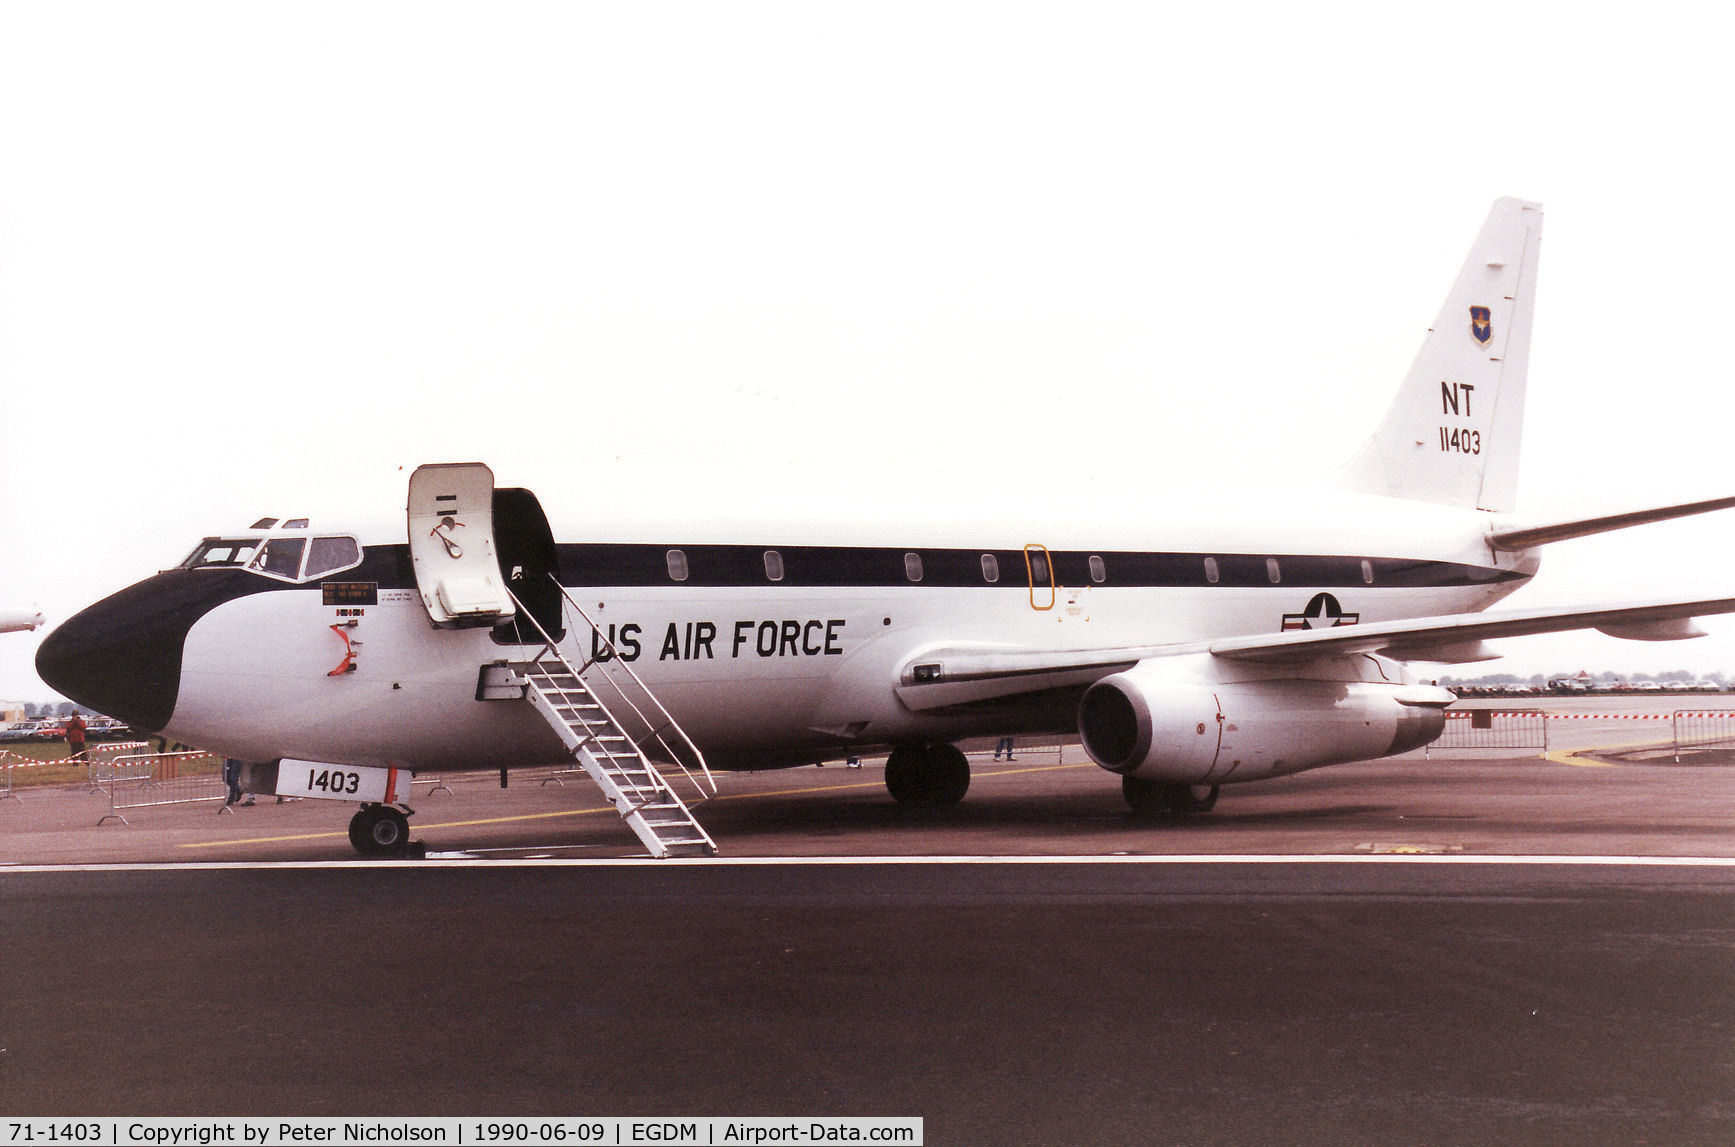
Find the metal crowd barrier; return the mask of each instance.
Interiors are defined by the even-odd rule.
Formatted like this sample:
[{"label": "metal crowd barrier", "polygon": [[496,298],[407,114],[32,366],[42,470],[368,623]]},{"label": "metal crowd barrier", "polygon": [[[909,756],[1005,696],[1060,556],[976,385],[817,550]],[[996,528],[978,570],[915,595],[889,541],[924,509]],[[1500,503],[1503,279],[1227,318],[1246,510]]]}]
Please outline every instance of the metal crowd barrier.
[{"label": "metal crowd barrier", "polygon": [[[1003,742],[1010,742],[1011,759],[1052,755],[1058,762],[1069,741],[1052,735],[1027,735],[1008,738],[975,738],[959,742],[957,747],[971,757],[990,755],[990,764],[998,756]],[[1078,743],[1075,738],[1071,743]]]},{"label": "metal crowd barrier", "polygon": [[8,751],[0,750],[0,801],[9,800],[18,800],[22,805],[22,799],[13,790],[13,773],[15,768],[32,763]]},{"label": "metal crowd barrier", "polygon": [[1675,762],[1680,763],[1682,750],[1726,747],[1735,748],[1735,710],[1677,710],[1672,715],[1672,728]]},{"label": "metal crowd barrier", "polygon": [[102,742],[88,746],[85,755],[87,773],[86,792],[101,791],[101,786],[98,779],[99,771],[107,767],[118,757],[139,755],[149,752],[149,743],[142,741]]},{"label": "metal crowd barrier", "polygon": [[1445,727],[1440,737],[1424,748],[1424,758],[1430,758],[1437,752],[1447,753],[1488,750],[1536,749],[1539,756],[1546,756],[1548,745],[1547,715],[1542,710],[1501,710],[1468,709],[1447,711]]},{"label": "metal crowd barrier", "polygon": [[177,753],[118,755],[108,760],[91,762],[92,782],[109,795],[110,811],[97,821],[99,826],[112,818],[129,823],[119,809],[199,802],[224,799],[229,791],[222,774],[224,759],[208,752],[190,751]]}]

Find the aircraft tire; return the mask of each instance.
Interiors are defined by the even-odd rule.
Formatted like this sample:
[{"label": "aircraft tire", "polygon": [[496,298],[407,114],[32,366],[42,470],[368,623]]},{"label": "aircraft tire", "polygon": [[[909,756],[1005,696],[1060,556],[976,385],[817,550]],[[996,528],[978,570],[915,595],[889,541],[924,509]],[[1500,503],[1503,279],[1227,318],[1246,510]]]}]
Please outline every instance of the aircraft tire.
[{"label": "aircraft tire", "polygon": [[921,803],[921,767],[924,750],[917,746],[903,746],[894,749],[888,757],[885,766],[884,778],[887,790],[897,804],[910,804]]},{"label": "aircraft tire", "polygon": [[970,785],[970,772],[967,756],[955,746],[947,744],[924,746],[904,746],[894,749],[886,761],[885,780],[888,791],[896,803],[911,805],[950,805],[962,800]]},{"label": "aircraft tire", "polygon": [[403,856],[409,851],[409,831],[407,815],[392,806],[373,805],[362,808],[352,819],[350,826],[350,838],[358,851],[367,856]]},{"label": "aircraft tire", "polygon": [[967,793],[971,779],[968,760],[963,751],[950,744],[941,744],[928,747],[926,776],[929,803],[949,805],[959,803]]},{"label": "aircraft tire", "polygon": [[1152,781],[1134,777],[1122,777],[1123,798],[1134,813],[1145,816],[1177,819],[1211,811],[1218,799],[1219,785],[1189,785],[1171,782]]}]

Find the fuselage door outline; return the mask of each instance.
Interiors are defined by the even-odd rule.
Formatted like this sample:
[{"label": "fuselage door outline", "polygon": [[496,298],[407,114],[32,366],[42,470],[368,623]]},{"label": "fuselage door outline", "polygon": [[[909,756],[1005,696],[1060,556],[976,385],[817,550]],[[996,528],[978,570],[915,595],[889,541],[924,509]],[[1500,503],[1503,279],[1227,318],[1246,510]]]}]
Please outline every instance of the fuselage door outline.
[{"label": "fuselage door outline", "polygon": [[1051,557],[1045,546],[1037,543],[1028,543],[1023,547],[1029,588],[1029,597],[1031,608],[1038,611],[1052,610],[1056,603],[1056,584]]}]

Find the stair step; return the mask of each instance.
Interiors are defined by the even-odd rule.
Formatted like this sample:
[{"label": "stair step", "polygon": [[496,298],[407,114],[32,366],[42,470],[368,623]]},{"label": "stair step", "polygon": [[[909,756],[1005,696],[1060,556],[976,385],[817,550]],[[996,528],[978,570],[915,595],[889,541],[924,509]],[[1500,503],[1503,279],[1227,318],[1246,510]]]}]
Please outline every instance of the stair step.
[{"label": "stair step", "polygon": [[575,673],[541,665],[524,670],[523,676],[532,687],[531,700],[569,747],[574,758],[625,811],[622,816],[654,855],[710,856],[717,850],[686,806],[670,788],[634,740]]}]

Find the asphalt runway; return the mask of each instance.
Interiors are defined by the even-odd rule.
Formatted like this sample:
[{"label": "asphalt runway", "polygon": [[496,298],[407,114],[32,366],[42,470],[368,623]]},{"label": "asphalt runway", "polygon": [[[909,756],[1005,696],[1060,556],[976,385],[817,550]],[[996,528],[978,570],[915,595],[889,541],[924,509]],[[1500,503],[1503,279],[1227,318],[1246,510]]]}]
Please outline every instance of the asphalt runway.
[{"label": "asphalt runway", "polygon": [[1728,867],[1577,866],[1373,858],[1269,863],[1175,861],[1055,862],[448,864],[7,873],[1,892],[8,987],[0,1014],[0,1104],[10,1114],[920,1115],[928,1144],[1571,1143],[1729,1143],[1735,1136],[1735,871]]},{"label": "asphalt runway", "polygon": [[1150,824],[1126,813],[1113,779],[1068,751],[1023,751],[1013,764],[979,761],[970,796],[954,809],[906,809],[889,802],[876,764],[721,777],[722,794],[698,812],[725,854],[717,860],[651,862],[588,785],[470,775],[414,799],[427,861],[351,861],[345,805],[267,802],[220,817],[210,804],[140,809],[98,828],[104,797],[70,788],[0,802],[0,1112],[22,1114],[920,1115],[928,1143],[1735,1143],[1735,766],[1586,750],[1628,726],[1589,724],[1550,751],[1372,761],[1226,791],[1215,813],[1187,825]]}]

